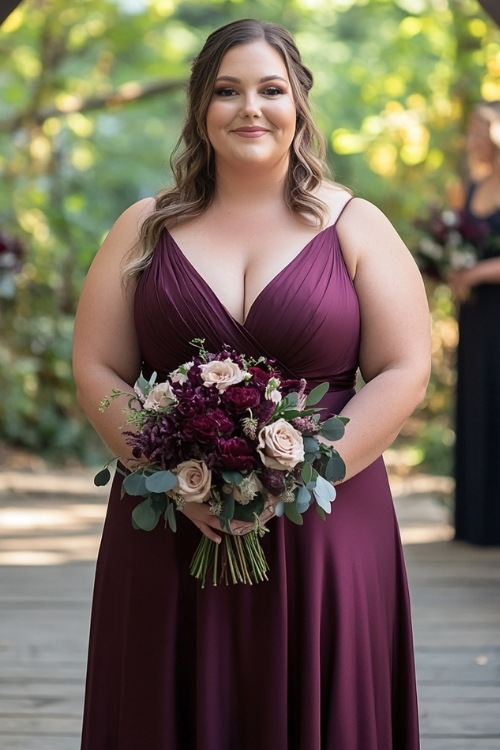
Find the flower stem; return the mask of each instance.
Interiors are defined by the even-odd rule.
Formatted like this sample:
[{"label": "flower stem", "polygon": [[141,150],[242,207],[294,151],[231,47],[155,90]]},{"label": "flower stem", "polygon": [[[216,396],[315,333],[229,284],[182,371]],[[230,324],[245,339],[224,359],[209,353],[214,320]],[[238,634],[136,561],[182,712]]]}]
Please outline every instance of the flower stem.
[{"label": "flower stem", "polygon": [[222,542],[217,544],[203,535],[194,554],[190,568],[190,573],[201,582],[202,589],[206,584],[207,578],[212,581],[211,585],[245,583],[250,585],[268,580],[267,575],[269,568],[259,540],[261,532],[258,528],[241,537],[224,534]]}]

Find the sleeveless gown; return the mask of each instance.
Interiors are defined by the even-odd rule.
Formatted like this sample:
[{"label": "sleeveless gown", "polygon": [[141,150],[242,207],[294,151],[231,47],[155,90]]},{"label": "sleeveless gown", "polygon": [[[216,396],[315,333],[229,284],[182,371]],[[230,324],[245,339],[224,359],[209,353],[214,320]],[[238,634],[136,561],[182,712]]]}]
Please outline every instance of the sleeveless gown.
[{"label": "sleeveless gown", "polygon": [[[460,306],[458,318],[459,336],[457,357],[455,472],[455,539],[478,545],[500,545],[500,474],[498,466],[500,434],[500,283],[481,284],[472,289],[468,300]],[[476,249],[479,260],[500,257],[500,209],[480,220],[471,210],[471,199],[476,186],[472,184],[469,189],[465,209],[468,222],[488,233],[485,239],[477,243]]]},{"label": "sleeveless gown", "polygon": [[[130,517],[136,498],[120,497],[121,476],[115,475],[97,564],[87,679],[82,750],[418,750],[419,744],[412,637],[407,582],[399,532],[382,457],[358,475],[338,487],[336,499],[326,522],[310,507],[300,528],[285,518],[274,518],[262,542],[270,568],[269,582],[203,588],[187,571],[201,532],[180,513],[176,534],[160,525],[151,533],[133,530]],[[321,231],[260,293],[243,324],[236,322],[165,230],[149,267],[139,281],[135,302],[135,319],[143,355],[145,375],[155,369],[161,377],[192,357],[191,339],[202,337],[208,351],[219,351],[224,342],[252,357],[263,354],[276,359],[284,375],[307,379],[311,387],[328,379],[331,388],[324,400],[325,413],[337,413],[353,395],[358,359],[360,321],[357,297],[343,261],[335,224]]]}]

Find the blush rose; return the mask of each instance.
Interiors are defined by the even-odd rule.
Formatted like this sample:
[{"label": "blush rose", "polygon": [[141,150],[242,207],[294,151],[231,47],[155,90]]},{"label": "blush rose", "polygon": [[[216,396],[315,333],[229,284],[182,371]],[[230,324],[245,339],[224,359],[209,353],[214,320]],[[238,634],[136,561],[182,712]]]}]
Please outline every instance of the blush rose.
[{"label": "blush rose", "polygon": [[230,386],[242,382],[245,377],[245,372],[240,369],[229,357],[224,360],[213,360],[205,364],[200,365],[200,373],[205,386],[209,386],[214,385],[219,391],[223,391]]},{"label": "blush rose", "polygon": [[258,443],[257,450],[265,466],[274,469],[284,471],[293,469],[299,463],[304,460],[304,449],[302,436],[297,430],[284,419],[278,419],[277,421],[263,427],[258,434]]},{"label": "blush rose", "polygon": [[177,485],[172,491],[182,496],[187,502],[195,502],[202,503],[206,498],[209,492],[211,484],[211,472],[203,461],[193,460],[189,460],[181,463],[172,471],[177,477]]},{"label": "blush rose", "polygon": [[152,387],[144,402],[144,409],[151,411],[160,411],[175,403],[176,399],[175,395],[172,390],[170,383],[164,382],[165,383],[160,383]]}]

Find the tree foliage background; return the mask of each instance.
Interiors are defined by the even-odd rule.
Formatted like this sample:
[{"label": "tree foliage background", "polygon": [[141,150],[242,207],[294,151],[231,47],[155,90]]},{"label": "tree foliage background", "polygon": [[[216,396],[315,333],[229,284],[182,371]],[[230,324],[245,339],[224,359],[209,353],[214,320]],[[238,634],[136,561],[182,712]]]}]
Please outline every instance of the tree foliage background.
[{"label": "tree foliage background", "polygon": [[[235,19],[252,16],[281,23],[293,32],[306,62],[316,75],[312,98],[316,116],[328,140],[329,157],[336,179],[385,210],[411,248],[415,240],[414,221],[431,202],[452,200],[463,165],[463,133],[470,107],[480,99],[500,99],[500,31],[474,0],[85,0],[69,4],[64,0],[24,0],[0,28],[0,233],[23,244],[25,255],[21,271],[14,275],[0,263],[0,441],[26,447],[52,460],[98,461],[104,452],[76,404],[71,368],[72,325],[80,287],[93,255],[113,221],[130,203],[155,192],[170,181],[168,159],[179,133],[184,113],[184,88],[191,61],[211,29]],[[452,300],[446,286],[428,287],[433,317],[434,373],[426,402],[407,425],[399,443],[409,465],[423,464],[427,469],[449,473],[453,428],[454,353],[457,333]]]}]

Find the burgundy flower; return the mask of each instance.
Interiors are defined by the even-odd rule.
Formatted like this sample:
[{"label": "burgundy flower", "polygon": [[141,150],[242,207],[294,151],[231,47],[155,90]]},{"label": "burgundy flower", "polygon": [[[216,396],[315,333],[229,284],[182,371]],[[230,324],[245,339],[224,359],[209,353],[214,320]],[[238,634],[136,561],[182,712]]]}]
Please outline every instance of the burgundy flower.
[{"label": "burgundy flower", "polygon": [[220,457],[220,463],[222,468],[231,470],[246,471],[255,467],[256,461],[253,448],[244,438],[236,437],[227,439],[221,438],[217,445]]},{"label": "burgundy flower", "polygon": [[233,433],[235,428],[234,422],[228,414],[221,409],[217,408],[210,411],[211,418],[215,421],[219,435],[228,435]]},{"label": "burgundy flower", "polygon": [[204,415],[199,415],[187,420],[184,426],[184,436],[189,441],[198,441],[202,443],[212,443],[216,438],[218,434],[218,427],[217,422],[213,417],[211,413]]},{"label": "burgundy flower", "polygon": [[253,409],[260,404],[261,398],[261,393],[255,387],[249,386],[232,386],[225,391],[223,398],[223,400],[229,411],[236,414],[241,414],[249,409]]},{"label": "burgundy flower", "polygon": [[284,472],[269,468],[266,467],[262,472],[259,472],[259,478],[266,489],[274,496],[278,496],[285,491],[285,483]]},{"label": "burgundy flower", "polygon": [[265,399],[252,412],[253,416],[257,421],[259,426],[266,424],[269,420],[274,412],[276,407],[276,405],[273,401]]},{"label": "burgundy flower", "polygon": [[301,389],[304,382],[299,379],[286,379],[281,382],[279,390],[285,396],[293,392],[299,392]]},{"label": "burgundy flower", "polygon": [[[248,368],[248,372],[252,374],[252,384],[261,390],[265,390],[269,381],[275,374],[271,371],[265,371],[259,367],[253,366]],[[278,378],[280,376],[277,374]]]}]

